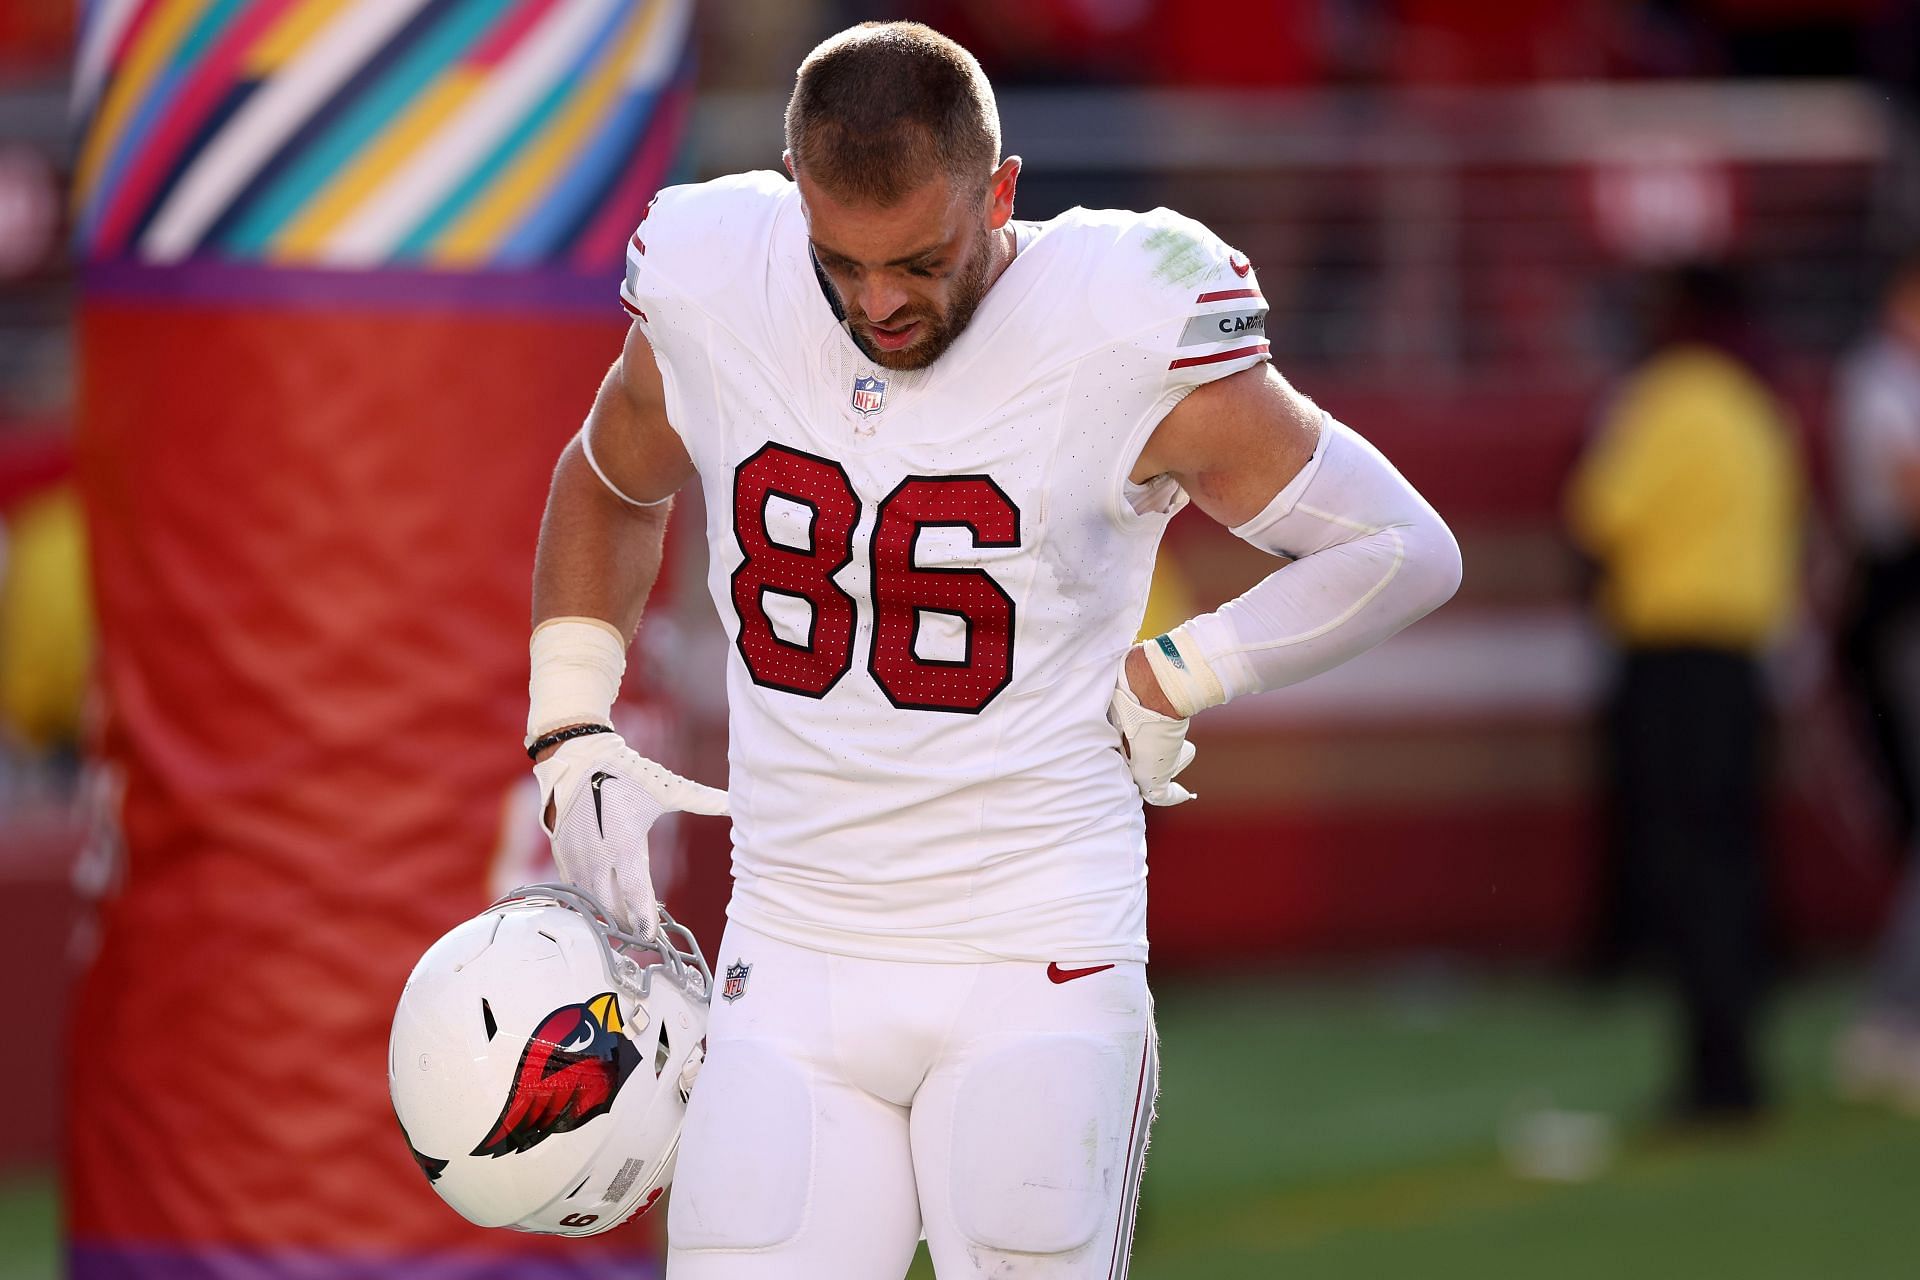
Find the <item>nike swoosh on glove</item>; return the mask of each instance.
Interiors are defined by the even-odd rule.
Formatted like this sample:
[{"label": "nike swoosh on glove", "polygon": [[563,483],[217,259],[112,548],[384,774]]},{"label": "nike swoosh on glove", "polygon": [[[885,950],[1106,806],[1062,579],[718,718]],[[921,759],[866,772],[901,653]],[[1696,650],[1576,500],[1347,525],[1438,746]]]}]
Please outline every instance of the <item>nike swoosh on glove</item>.
[{"label": "nike swoosh on glove", "polygon": [[1146,803],[1158,806],[1176,805],[1194,799],[1196,795],[1172,780],[1191,763],[1198,749],[1185,738],[1190,720],[1162,715],[1142,705],[1129,688],[1123,671],[1108,705],[1108,720],[1121,734],[1129,769]]},{"label": "nike swoosh on glove", "polygon": [[544,827],[550,800],[556,820],[549,830],[557,870],[564,880],[599,901],[623,929],[646,938],[655,934],[659,904],[651,883],[648,832],[662,814],[672,811],[725,816],[729,811],[727,793],[684,778],[631,750],[617,734],[604,733],[568,740],[533,768],[540,787],[540,811]]}]

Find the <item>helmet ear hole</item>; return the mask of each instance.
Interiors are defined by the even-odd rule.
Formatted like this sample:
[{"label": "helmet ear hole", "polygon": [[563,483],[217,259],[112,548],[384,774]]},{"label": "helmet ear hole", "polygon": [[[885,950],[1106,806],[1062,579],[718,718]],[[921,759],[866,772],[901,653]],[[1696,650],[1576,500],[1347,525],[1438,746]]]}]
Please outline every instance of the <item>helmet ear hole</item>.
[{"label": "helmet ear hole", "polygon": [[671,1047],[667,1029],[663,1019],[660,1028],[660,1032],[654,1056],[654,1070],[657,1079],[662,1073],[671,1055]]},{"label": "helmet ear hole", "polygon": [[484,997],[481,1001],[481,1008],[486,1036],[489,1041],[493,1040],[498,1034],[498,1028],[495,1018],[488,1001]]}]

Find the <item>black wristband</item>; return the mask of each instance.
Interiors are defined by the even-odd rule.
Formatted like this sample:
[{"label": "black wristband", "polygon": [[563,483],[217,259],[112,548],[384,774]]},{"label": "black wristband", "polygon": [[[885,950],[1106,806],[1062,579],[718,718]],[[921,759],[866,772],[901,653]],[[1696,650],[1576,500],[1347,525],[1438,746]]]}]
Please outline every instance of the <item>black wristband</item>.
[{"label": "black wristband", "polygon": [[537,759],[540,753],[551,747],[556,746],[566,741],[586,736],[614,732],[610,726],[594,724],[581,724],[551,732],[538,738],[527,747],[527,753],[530,759]]}]

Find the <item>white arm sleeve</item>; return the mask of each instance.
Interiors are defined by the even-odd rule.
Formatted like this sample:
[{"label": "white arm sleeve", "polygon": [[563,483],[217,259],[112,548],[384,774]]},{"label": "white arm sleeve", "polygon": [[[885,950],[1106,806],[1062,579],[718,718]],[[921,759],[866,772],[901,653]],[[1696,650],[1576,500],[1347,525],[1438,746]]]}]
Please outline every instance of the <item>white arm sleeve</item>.
[{"label": "white arm sleeve", "polygon": [[1347,661],[1403,629],[1451,598],[1461,581],[1462,563],[1456,540],[1438,515],[1371,443],[1326,415],[1314,457],[1264,510],[1231,532],[1257,547],[1294,560],[1216,611],[1193,618],[1169,636],[1147,643],[1148,657],[1182,715],[1246,694],[1293,684]]}]

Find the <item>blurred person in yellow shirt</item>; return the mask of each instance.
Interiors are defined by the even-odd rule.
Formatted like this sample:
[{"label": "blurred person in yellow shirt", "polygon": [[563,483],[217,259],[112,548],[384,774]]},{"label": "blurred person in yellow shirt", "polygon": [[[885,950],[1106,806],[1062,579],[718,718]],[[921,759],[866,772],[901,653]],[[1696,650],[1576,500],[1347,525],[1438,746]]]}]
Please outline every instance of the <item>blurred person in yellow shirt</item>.
[{"label": "blurred person in yellow shirt", "polygon": [[1650,311],[1651,353],[1621,384],[1572,480],[1566,512],[1573,538],[1598,566],[1600,618],[1620,653],[1603,751],[1615,856],[1630,916],[1640,921],[1679,997],[1683,1038],[1672,1117],[1680,1122],[1738,1120],[1757,1116],[1764,1101],[1754,1031],[1765,982],[1764,780],[1769,717],[1761,658],[1797,603],[1803,501],[1802,470],[1788,412],[1751,367],[1740,284],[1726,269],[1695,266],[1660,277]]},{"label": "blurred person in yellow shirt", "polygon": [[39,754],[73,751],[76,747],[92,658],[92,624],[88,595],[83,524],[77,496],[65,485],[26,498],[6,514],[0,564],[0,739],[9,739]]},{"label": "blurred person in yellow shirt", "polygon": [[1882,1098],[1920,1115],[1920,861],[1912,853],[1920,831],[1920,252],[1917,247],[1894,270],[1875,329],[1845,358],[1837,382],[1833,433],[1840,513],[1854,561],[1853,591],[1841,639],[1841,665],[1874,748],[1907,870],[1886,932],[1864,1011],[1839,1045],[1836,1067],[1841,1091],[1858,1098]]}]

